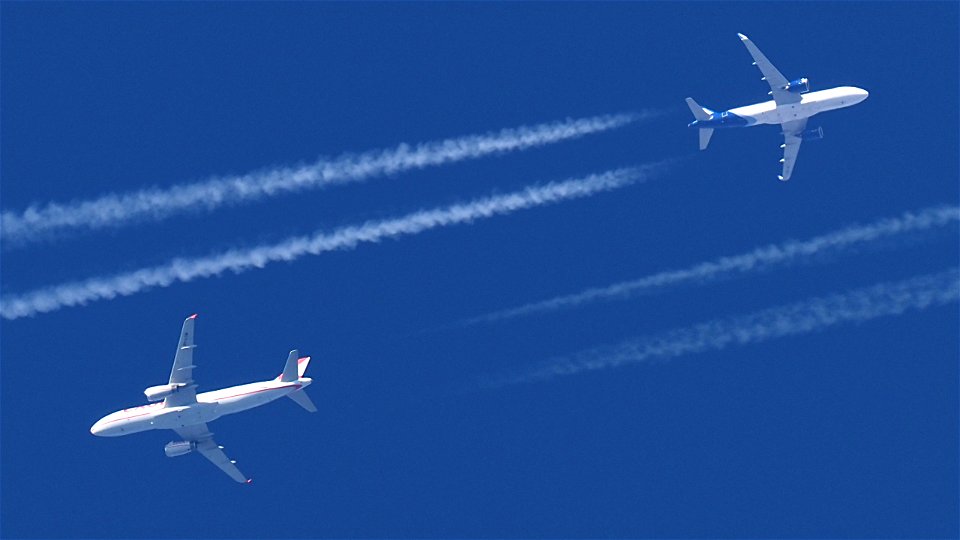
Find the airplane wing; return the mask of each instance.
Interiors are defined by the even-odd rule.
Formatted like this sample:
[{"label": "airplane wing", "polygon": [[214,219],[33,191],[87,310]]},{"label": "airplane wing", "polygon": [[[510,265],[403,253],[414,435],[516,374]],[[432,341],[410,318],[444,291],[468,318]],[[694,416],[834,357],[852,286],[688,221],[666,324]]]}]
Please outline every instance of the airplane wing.
[{"label": "airplane wing", "polygon": [[738,33],[739,37],[751,55],[754,61],[763,74],[763,79],[770,85],[772,97],[778,106],[786,104],[797,103],[801,101],[801,95],[789,92],[783,88],[790,83],[767,58],[753,43],[747,36]]},{"label": "airplane wing", "polygon": [[209,430],[206,424],[202,423],[173,430],[180,435],[185,441],[196,443],[196,450],[211,462],[222,470],[235,481],[242,483],[251,483],[252,480],[245,477],[236,466],[234,461],[229,459],[223,451],[223,447],[219,446],[213,439],[213,435]]},{"label": "airplane wing", "polygon": [[790,178],[803,139],[801,135],[805,128],[807,123],[807,119],[798,120],[787,122],[781,125],[783,130],[784,142],[782,146],[784,152],[784,156],[781,160],[783,167],[782,174],[778,177],[782,181],[786,181]]},{"label": "airplane wing", "polygon": [[182,406],[196,403],[196,392],[192,372],[195,367],[193,361],[193,350],[196,346],[194,342],[194,325],[198,314],[193,314],[184,321],[179,342],[169,380],[169,384],[181,384],[186,385],[173,394],[164,399],[164,407]]}]

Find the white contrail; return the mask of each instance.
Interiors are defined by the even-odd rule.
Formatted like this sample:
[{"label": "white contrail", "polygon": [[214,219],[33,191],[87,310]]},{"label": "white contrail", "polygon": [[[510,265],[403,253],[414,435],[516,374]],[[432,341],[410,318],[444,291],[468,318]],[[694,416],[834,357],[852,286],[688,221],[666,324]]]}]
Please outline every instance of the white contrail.
[{"label": "white contrail", "polygon": [[772,308],[741,316],[716,320],[624,342],[616,346],[591,349],[566,357],[554,359],[526,371],[511,375],[488,378],[481,382],[484,386],[495,387],[614,367],[647,361],[664,360],[690,354],[723,349],[731,346],[758,343],[778,338],[809,333],[844,323],[854,323],[955,302],[960,298],[960,272],[955,268],[944,272],[916,277],[903,281],[885,283]]},{"label": "white contrail", "polygon": [[637,279],[602,287],[592,288],[573,294],[560,296],[476,317],[462,322],[467,325],[498,321],[522,316],[571,308],[591,302],[624,299],[634,295],[654,292],[663,287],[692,283],[700,283],[733,275],[762,270],[777,265],[789,265],[808,260],[817,255],[836,252],[902,234],[951,225],[960,221],[960,206],[936,206],[913,212],[908,212],[898,217],[882,219],[867,225],[854,225],[803,241],[792,240],[783,243],[759,247],[749,252],[697,264],[684,269],[664,271]]},{"label": "white contrail", "polygon": [[96,199],[67,203],[51,202],[39,207],[31,207],[21,212],[3,211],[0,220],[0,238],[7,246],[28,243],[60,230],[117,227],[141,220],[159,220],[181,212],[204,209],[212,210],[223,205],[256,200],[285,193],[368,179],[402,172],[551,144],[617,128],[658,115],[657,111],[642,111],[575,119],[506,129],[496,132],[422,143],[413,146],[401,144],[395,148],[343,155],[333,159],[322,159],[310,165],[269,169],[238,176],[216,177],[197,183],[176,185],[168,188],[154,188],[123,194],[109,194]]},{"label": "white contrail", "polygon": [[130,295],[149,289],[221,274],[226,271],[239,273],[277,261],[290,261],[306,255],[353,248],[359,244],[412,235],[436,228],[465,223],[571,199],[580,198],[615,189],[648,179],[667,165],[670,161],[615,170],[582,178],[528,187],[520,191],[478,199],[470,202],[428,210],[422,210],[398,218],[369,222],[305,236],[294,237],[279,243],[246,249],[236,249],[200,258],[186,259],[178,258],[167,264],[106,277],[100,277],[43,288],[31,292],[6,296],[0,300],[0,316],[7,319],[15,319],[99,300]]}]

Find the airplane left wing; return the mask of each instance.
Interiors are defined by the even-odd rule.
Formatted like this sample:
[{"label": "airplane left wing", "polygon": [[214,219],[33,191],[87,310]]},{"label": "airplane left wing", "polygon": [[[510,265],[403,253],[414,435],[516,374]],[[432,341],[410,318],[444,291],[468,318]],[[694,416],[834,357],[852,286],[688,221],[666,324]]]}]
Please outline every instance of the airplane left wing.
[{"label": "airplane left wing", "polygon": [[801,96],[784,89],[790,83],[782,74],[753,43],[748,37],[742,34],[738,33],[738,35],[752,57],[756,66],[760,69],[763,75],[763,79],[768,83],[771,89],[770,94],[778,106],[786,104],[797,103],[801,101]]},{"label": "airplane left wing", "polygon": [[219,446],[214,440],[212,434],[205,423],[174,429],[186,442],[192,442],[196,444],[196,450],[211,462],[222,470],[235,481],[241,483],[252,483],[251,479],[246,478],[235,465],[235,461],[229,459],[223,451],[223,447]]},{"label": "airplane left wing", "polygon": [[782,174],[778,176],[781,181],[788,181],[792,173],[802,140],[801,135],[805,128],[808,120],[805,119],[787,122],[782,125],[784,143],[781,147],[784,151],[784,156],[781,160],[783,167]]},{"label": "airplane left wing", "polygon": [[193,314],[184,321],[174,361],[169,380],[170,384],[184,385],[164,400],[164,407],[182,406],[196,403],[196,392],[192,372],[195,367],[193,360],[193,350],[196,346],[194,342],[194,328],[197,315]]}]

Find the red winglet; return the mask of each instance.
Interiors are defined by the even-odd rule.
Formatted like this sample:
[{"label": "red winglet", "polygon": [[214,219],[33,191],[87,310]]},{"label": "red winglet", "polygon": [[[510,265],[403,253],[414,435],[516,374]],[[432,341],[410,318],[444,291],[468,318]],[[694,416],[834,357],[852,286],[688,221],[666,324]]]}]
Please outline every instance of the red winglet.
[{"label": "red winglet", "polygon": [[188,319],[196,319],[198,316],[198,314],[196,313],[188,317]]}]

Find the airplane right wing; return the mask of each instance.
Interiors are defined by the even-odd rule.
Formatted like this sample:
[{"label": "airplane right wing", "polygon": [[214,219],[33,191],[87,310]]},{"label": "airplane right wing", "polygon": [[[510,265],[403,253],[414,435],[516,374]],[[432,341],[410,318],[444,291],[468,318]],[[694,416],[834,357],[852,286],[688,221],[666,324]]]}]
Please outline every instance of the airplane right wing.
[{"label": "airplane right wing", "polygon": [[173,430],[180,435],[186,442],[192,442],[196,444],[196,450],[211,462],[222,470],[235,481],[241,483],[250,483],[253,481],[245,477],[236,466],[234,461],[229,459],[223,451],[223,447],[219,446],[213,439],[213,435],[208,429],[206,424],[196,424]]},{"label": "airplane right wing", "polygon": [[782,74],[753,43],[748,37],[742,34],[738,33],[738,35],[752,57],[756,66],[760,69],[763,75],[763,79],[768,83],[771,89],[770,93],[778,106],[786,104],[797,103],[801,101],[801,95],[789,92],[784,88],[790,83]]},{"label": "airplane right wing", "polygon": [[784,151],[784,156],[781,160],[783,167],[782,174],[778,176],[781,181],[787,181],[791,176],[800,147],[803,140],[801,134],[805,128],[807,123],[807,119],[803,119],[787,122],[782,124],[784,143],[782,147]]}]

